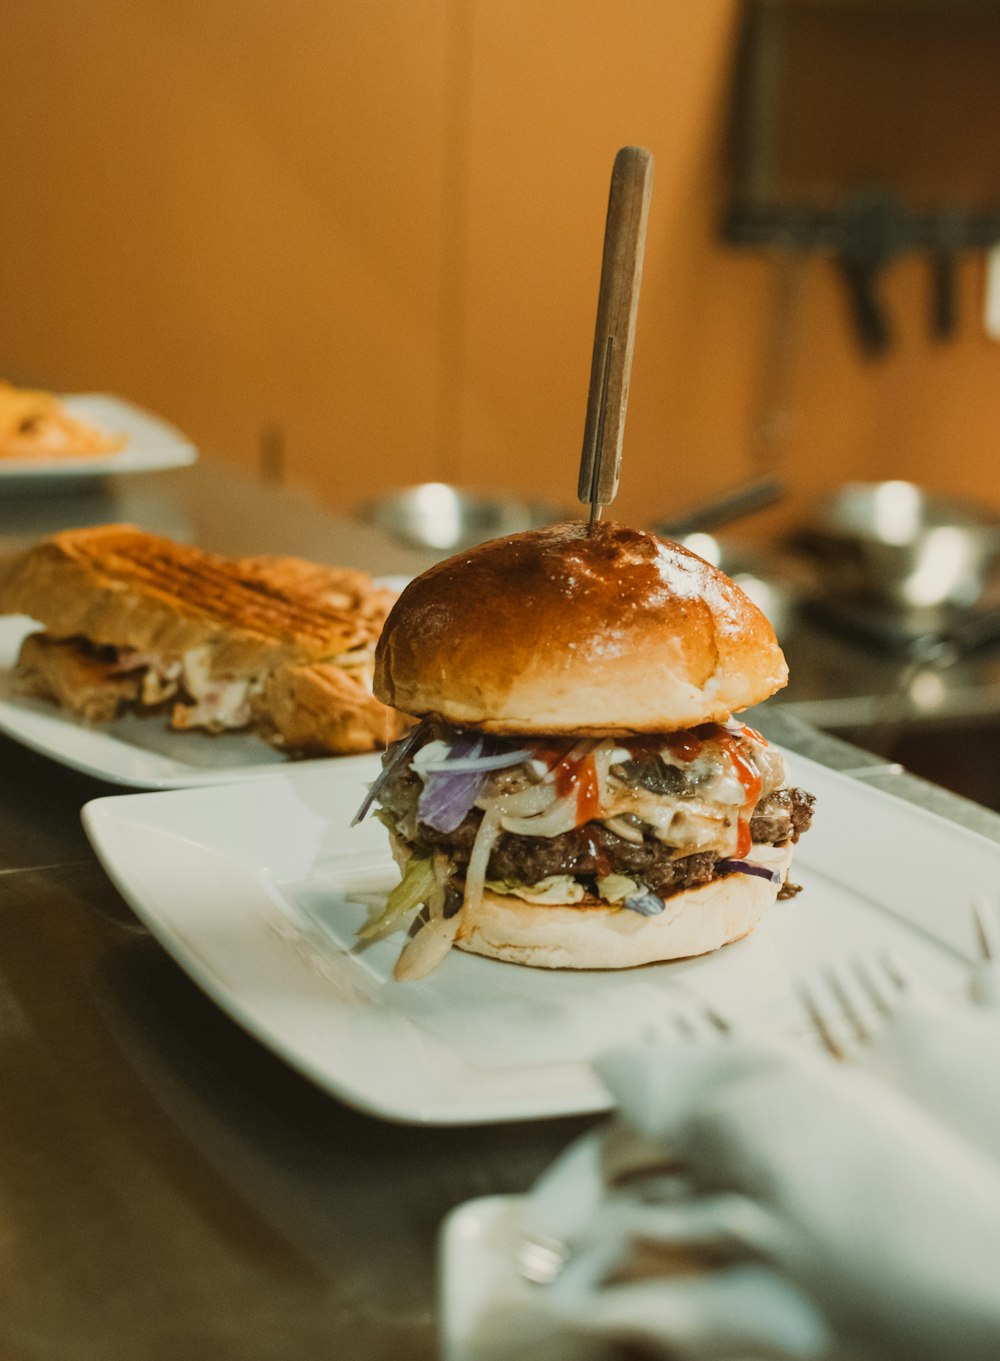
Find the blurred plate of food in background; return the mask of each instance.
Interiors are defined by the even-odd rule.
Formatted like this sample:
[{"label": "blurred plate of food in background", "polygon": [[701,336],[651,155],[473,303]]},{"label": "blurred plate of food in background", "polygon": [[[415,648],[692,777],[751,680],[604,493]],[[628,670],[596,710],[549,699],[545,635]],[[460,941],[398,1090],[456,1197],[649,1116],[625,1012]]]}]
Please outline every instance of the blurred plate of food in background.
[{"label": "blurred plate of food in background", "polygon": [[187,437],[170,423],[114,395],[93,393],[60,395],[15,387],[0,381],[0,487],[34,487],[46,483],[173,468],[194,463],[198,452]]},{"label": "blurred plate of food in background", "polygon": [[228,558],[123,524],[70,529],[44,538],[0,567],[0,731],[48,757],[99,778],[146,789],[221,782],[267,772],[291,758],[338,757],[369,753],[399,734],[400,720],[371,694],[374,651],[383,618],[397,597],[392,583],[349,569],[281,555]]}]

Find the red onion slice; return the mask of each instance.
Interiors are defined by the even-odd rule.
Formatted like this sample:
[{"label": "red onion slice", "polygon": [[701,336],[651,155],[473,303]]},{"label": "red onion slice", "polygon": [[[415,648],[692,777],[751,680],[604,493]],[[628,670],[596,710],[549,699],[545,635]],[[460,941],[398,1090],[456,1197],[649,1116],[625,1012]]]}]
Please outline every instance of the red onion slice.
[{"label": "red onion slice", "polygon": [[[452,744],[443,772],[424,771],[426,778],[418,800],[417,819],[441,833],[448,834],[457,829],[474,804],[486,775],[474,765],[482,756],[486,742],[480,734],[460,733]],[[461,769],[462,762],[473,762],[472,768]],[[453,757],[456,765],[450,764]]]},{"label": "red onion slice", "polygon": [[405,759],[409,757],[421,743],[426,734],[427,728],[426,722],[422,721],[402,738],[388,748],[384,754],[382,769],[369,787],[367,794],[352,821],[351,826],[356,825],[362,821],[377,798],[386,781]]},{"label": "red onion slice", "polygon": [[780,886],[783,877],[778,870],[750,861],[735,859],[718,860],[716,868],[719,874],[725,874],[733,872],[749,874],[766,879],[776,886]]},{"label": "red onion slice", "polygon": [[497,750],[498,739],[469,732],[460,732],[452,744],[447,758],[429,762],[419,770],[425,782],[419,798],[417,815],[419,821],[447,835],[457,829],[474,805],[490,772],[520,764],[531,757],[529,752],[517,749]]},{"label": "red onion slice", "polygon": [[449,834],[458,828],[474,805],[485,778],[484,773],[474,770],[451,774],[445,773],[430,775],[419,797],[417,816],[419,821],[442,833]]}]

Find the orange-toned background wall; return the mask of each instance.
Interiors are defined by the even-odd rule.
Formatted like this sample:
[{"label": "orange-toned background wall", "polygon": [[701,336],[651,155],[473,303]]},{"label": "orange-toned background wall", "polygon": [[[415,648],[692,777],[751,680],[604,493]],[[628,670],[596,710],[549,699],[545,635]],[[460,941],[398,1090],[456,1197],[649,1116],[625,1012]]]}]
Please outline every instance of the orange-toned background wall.
[{"label": "orange-toned background wall", "polygon": [[887,271],[884,292],[898,329],[895,351],[876,363],[858,354],[831,263],[811,258],[801,270],[787,363],[774,366],[773,261],[718,241],[721,129],[738,7],[733,0],[177,0],[34,0],[5,14],[5,75],[0,87],[0,367],[13,377],[66,390],[112,389],[169,416],[217,456],[254,468],[280,439],[287,479],[311,485],[331,505],[352,506],[376,489],[432,478],[528,491],[572,503],[584,408],[608,179],[615,149],[631,141],[651,148],[656,169],[618,514],[641,523],[681,510],[752,472],[761,421],[777,408],[787,417],[765,452],[780,459],[792,493],[782,510],[759,521],[766,528],[793,517],[817,490],[849,477],[903,476],[1000,501],[996,448],[1000,419],[1000,351],[980,330],[983,261],[971,256],[960,267],[960,334],[946,346],[928,340],[926,264],[908,257]]}]

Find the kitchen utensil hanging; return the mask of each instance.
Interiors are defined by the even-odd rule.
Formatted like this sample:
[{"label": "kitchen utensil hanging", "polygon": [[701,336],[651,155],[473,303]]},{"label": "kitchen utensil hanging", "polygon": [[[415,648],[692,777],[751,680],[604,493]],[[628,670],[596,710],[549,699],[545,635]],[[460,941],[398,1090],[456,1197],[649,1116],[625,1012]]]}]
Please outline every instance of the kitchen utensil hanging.
[{"label": "kitchen utensil hanging", "polygon": [[834,0],[746,0],[733,80],[727,172],[728,201],[723,230],[726,241],[739,246],[783,245],[827,254],[835,261],[846,289],[847,318],[862,353],[873,357],[888,353],[895,333],[882,296],[882,277],[902,254],[917,251],[929,259],[928,333],[936,342],[952,338],[958,329],[954,270],[960,252],[986,249],[1000,240],[1000,126],[994,112],[997,67],[1000,62],[1000,6],[980,0],[867,1],[863,5]]}]

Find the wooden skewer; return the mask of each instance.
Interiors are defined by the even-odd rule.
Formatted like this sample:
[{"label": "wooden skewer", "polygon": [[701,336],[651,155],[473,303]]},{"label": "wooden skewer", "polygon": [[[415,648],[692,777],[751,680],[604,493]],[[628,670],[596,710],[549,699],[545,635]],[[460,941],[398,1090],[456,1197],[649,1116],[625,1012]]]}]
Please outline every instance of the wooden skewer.
[{"label": "wooden skewer", "polygon": [[652,185],[652,153],[641,147],[624,147],[616,155],[612,173],[605,232],[596,326],[578,490],[579,501],[590,505],[590,523],[599,521],[603,508],[612,502],[617,492],[649,205]]}]

